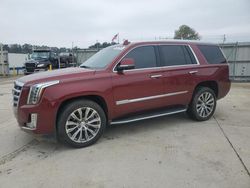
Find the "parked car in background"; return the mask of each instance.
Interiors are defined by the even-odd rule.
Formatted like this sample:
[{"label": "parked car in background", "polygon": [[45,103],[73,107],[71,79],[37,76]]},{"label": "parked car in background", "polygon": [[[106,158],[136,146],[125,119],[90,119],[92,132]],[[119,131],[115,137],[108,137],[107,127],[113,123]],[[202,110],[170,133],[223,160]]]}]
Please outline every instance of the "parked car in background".
[{"label": "parked car in background", "polygon": [[108,47],[100,51],[83,63],[80,67],[57,70],[23,77],[15,81],[13,92],[13,103],[18,124],[23,130],[37,134],[49,134],[54,133],[61,142],[66,143],[74,147],[84,147],[95,143],[103,133],[107,124],[119,124],[126,123],[179,113],[186,112],[193,120],[204,121],[211,118],[216,108],[217,100],[226,96],[230,89],[229,70],[228,64],[219,47],[213,44],[180,41],[160,42],[146,42],[132,43],[125,45],[116,45]]},{"label": "parked car in background", "polygon": [[56,54],[49,49],[36,49],[38,50],[33,50],[33,52],[31,55],[29,60],[24,63],[24,73],[25,75],[30,74],[35,72],[44,71],[48,70],[50,65],[51,65],[53,69],[54,69],[58,68],[59,64],[58,63],[58,58]]}]

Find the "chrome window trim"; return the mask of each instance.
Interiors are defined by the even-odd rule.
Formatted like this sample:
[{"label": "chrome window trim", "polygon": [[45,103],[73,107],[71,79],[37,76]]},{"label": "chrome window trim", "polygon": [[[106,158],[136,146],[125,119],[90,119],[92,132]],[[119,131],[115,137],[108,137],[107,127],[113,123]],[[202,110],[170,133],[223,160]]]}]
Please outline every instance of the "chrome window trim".
[{"label": "chrome window trim", "polygon": [[196,65],[200,65],[200,63],[195,53],[190,45],[188,45],[188,46],[192,53],[195,58],[196,62],[195,66]]},{"label": "chrome window trim", "polygon": [[139,45],[132,48],[120,58],[113,68],[112,72],[116,73],[119,71],[115,71],[116,66],[118,65],[125,56],[133,50],[139,47],[150,46],[164,46],[168,45],[171,46],[169,45],[181,46],[185,46],[189,47],[189,48],[195,59],[196,63],[196,64],[177,65],[164,66],[156,67],[142,68],[127,70],[122,71],[124,72],[128,72],[135,71],[157,69],[161,70],[162,68],[175,67],[173,68],[178,67],[183,67],[192,65],[195,66],[200,65],[200,63],[197,57],[192,48],[189,44],[141,44],[143,45]]},{"label": "chrome window trim", "polygon": [[181,91],[177,92],[169,93],[158,95],[145,97],[132,99],[127,99],[116,101],[116,105],[128,104],[131,103],[144,101],[149,100],[160,98],[172,96],[177,95],[183,94],[189,92],[187,91]]}]

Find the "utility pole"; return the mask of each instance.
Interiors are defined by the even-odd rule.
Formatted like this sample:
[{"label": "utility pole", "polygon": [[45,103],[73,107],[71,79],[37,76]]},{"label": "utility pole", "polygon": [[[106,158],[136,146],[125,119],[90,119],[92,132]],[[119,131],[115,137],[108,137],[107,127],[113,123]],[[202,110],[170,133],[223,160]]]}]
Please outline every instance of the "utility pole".
[{"label": "utility pole", "polygon": [[224,33],[223,38],[223,45],[225,43],[226,39],[226,35]]},{"label": "utility pole", "polygon": [[99,50],[99,43],[97,39],[96,41],[96,46],[98,52]]},{"label": "utility pole", "polygon": [[1,52],[0,59],[1,65],[2,73],[3,77],[5,74],[4,67],[3,54],[3,46],[1,42],[0,44],[0,54]]},{"label": "utility pole", "polygon": [[238,46],[238,42],[236,42],[235,45],[235,49],[234,53],[235,51],[234,56],[234,61],[233,68],[234,66],[233,75],[233,80],[237,79],[236,78],[236,66],[237,56]]},{"label": "utility pole", "polygon": [[72,42],[72,63],[74,67],[76,66],[74,62],[74,51],[73,50],[74,42]]}]

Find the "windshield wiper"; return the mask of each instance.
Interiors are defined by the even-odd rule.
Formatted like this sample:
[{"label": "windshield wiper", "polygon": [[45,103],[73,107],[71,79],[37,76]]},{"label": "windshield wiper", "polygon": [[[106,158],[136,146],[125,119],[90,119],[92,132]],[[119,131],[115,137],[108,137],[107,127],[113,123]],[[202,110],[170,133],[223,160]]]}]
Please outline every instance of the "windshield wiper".
[{"label": "windshield wiper", "polygon": [[82,68],[92,69],[91,68],[91,67],[84,65],[79,66]]}]

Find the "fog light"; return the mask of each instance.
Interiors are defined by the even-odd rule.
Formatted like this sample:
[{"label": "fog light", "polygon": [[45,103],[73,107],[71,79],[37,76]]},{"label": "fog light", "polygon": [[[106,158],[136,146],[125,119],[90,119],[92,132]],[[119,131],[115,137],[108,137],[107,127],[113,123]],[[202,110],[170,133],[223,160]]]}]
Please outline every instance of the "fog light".
[{"label": "fog light", "polygon": [[37,114],[36,113],[32,113],[31,116],[31,121],[30,122],[26,124],[26,128],[29,129],[33,130],[36,129],[37,123]]}]

